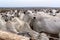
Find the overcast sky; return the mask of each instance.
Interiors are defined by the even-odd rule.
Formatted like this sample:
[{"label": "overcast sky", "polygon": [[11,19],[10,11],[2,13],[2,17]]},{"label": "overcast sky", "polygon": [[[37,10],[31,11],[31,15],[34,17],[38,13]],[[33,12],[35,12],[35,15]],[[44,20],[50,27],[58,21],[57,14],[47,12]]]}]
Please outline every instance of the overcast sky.
[{"label": "overcast sky", "polygon": [[60,7],[60,0],[0,0],[0,7]]}]

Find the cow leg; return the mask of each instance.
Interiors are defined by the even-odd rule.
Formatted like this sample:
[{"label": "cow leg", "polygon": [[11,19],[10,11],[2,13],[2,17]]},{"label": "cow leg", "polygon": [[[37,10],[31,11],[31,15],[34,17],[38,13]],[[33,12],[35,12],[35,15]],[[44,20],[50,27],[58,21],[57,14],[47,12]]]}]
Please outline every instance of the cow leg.
[{"label": "cow leg", "polygon": [[40,40],[49,40],[49,39],[46,33],[40,33]]},{"label": "cow leg", "polygon": [[[21,35],[21,33],[23,33],[22,36],[23,35],[26,36],[24,35],[31,37],[31,39],[36,40],[37,40],[40,34],[37,32],[31,29],[28,23],[25,23],[24,26],[20,26],[23,28],[19,28],[19,33],[17,34]],[[17,28],[17,30],[18,30],[18,29]]]},{"label": "cow leg", "polygon": [[60,40],[60,32],[59,35],[59,39],[57,40]]},{"label": "cow leg", "polygon": [[35,30],[30,30],[29,33],[30,34],[32,39],[37,40],[39,39],[40,34],[39,33],[34,31]]}]

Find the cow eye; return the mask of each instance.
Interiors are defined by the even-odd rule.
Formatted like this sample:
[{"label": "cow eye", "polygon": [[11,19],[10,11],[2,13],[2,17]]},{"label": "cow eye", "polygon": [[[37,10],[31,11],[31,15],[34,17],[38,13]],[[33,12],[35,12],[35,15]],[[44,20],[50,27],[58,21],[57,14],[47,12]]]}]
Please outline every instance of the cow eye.
[{"label": "cow eye", "polygon": [[14,18],[14,16],[11,17]]},{"label": "cow eye", "polygon": [[24,14],[26,14],[25,11]]},{"label": "cow eye", "polygon": [[6,23],[8,20],[9,19],[5,19]]},{"label": "cow eye", "polygon": [[36,19],[36,17],[33,17],[33,19]]}]

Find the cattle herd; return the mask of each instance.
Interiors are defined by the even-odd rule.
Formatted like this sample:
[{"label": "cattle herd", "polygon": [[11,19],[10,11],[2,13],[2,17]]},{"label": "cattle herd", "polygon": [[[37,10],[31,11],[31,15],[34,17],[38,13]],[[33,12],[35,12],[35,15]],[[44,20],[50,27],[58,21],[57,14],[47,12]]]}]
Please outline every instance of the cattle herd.
[{"label": "cattle herd", "polygon": [[13,9],[15,10],[11,9],[8,10],[7,8],[6,10],[4,9],[2,10],[1,8],[0,13],[0,30],[1,30],[13,33],[19,35],[21,35],[31,38],[31,40],[60,40],[60,9],[38,9],[40,10],[36,9],[21,9],[17,10],[19,9]]}]

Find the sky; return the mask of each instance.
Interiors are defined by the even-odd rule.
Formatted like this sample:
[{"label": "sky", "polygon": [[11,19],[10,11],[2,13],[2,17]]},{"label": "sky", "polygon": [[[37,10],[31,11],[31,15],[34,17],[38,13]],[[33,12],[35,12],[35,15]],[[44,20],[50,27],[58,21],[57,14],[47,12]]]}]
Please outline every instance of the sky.
[{"label": "sky", "polygon": [[0,7],[60,7],[60,0],[0,0]]}]

